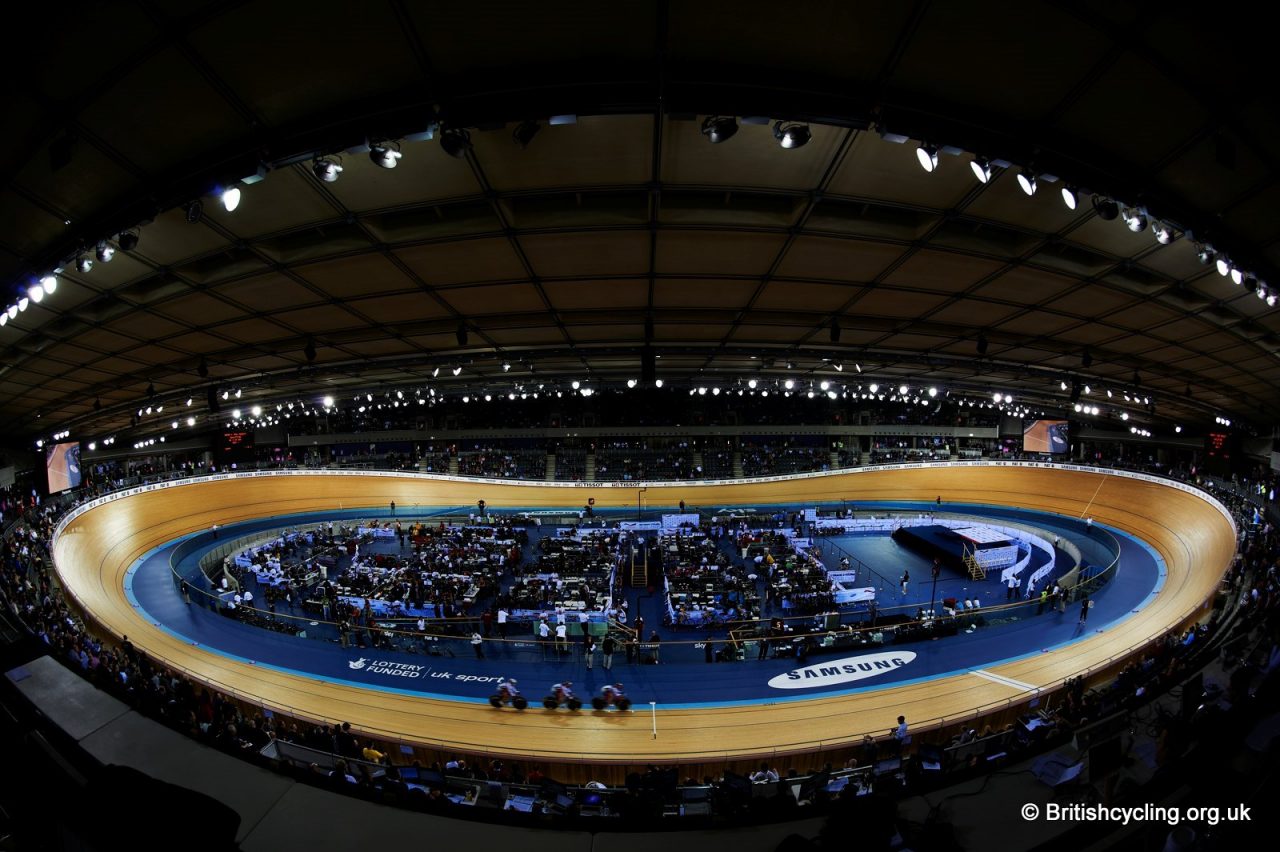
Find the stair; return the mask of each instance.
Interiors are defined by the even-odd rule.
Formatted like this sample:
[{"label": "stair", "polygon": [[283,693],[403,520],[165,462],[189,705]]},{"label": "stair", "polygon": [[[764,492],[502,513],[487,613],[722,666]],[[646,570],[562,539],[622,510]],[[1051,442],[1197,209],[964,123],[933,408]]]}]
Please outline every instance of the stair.
[{"label": "stair", "polygon": [[[703,464],[703,453],[699,450],[693,450],[691,457],[691,462],[695,471],[699,471]],[[698,479],[705,478],[704,474],[700,473],[697,477]]]},{"label": "stair", "polygon": [[742,478],[744,475],[742,461],[742,456],[740,451],[734,450],[732,457],[732,472],[734,478]]},{"label": "stair", "polygon": [[839,454],[836,450],[829,453],[829,469],[835,470],[840,468],[840,461]]},{"label": "stair", "polygon": [[985,570],[978,562],[975,551],[970,549],[966,548],[964,559],[964,563],[969,573],[971,580],[980,580],[985,579]]},{"label": "stair", "polygon": [[556,472],[556,456],[549,452],[546,456],[544,479],[547,481],[554,481]]},{"label": "stair", "polygon": [[630,586],[634,588],[647,588],[647,577],[648,573],[647,558],[648,548],[638,548],[633,546],[631,553],[631,567]]},{"label": "stair", "polygon": [[459,457],[455,455],[450,457],[448,468],[448,475],[457,477],[459,468]]},{"label": "stair", "polygon": [[589,482],[595,482],[595,456],[594,452],[589,452],[586,457],[584,481]]}]

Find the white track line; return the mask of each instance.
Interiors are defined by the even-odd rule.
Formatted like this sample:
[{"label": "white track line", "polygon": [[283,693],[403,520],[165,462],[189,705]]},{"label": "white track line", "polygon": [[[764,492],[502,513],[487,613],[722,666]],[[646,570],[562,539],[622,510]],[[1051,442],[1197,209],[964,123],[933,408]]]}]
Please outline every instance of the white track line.
[{"label": "white track line", "polygon": [[1040,688],[1036,686],[1015,680],[980,669],[973,669],[970,673],[991,681],[1023,691],[1039,693]]},{"label": "white track line", "polygon": [[1084,518],[1088,512],[1088,511],[1101,489],[1105,481],[1107,474],[1103,474],[1098,487],[1083,511],[1082,512],[1080,517]]}]

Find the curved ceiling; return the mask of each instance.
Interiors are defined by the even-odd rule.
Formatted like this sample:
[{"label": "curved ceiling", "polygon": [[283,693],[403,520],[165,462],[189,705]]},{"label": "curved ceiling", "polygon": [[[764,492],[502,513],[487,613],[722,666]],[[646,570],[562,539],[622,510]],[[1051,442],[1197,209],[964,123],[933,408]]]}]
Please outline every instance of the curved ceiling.
[{"label": "curved ceiling", "polygon": [[[0,264],[12,304],[46,271],[60,266],[57,290],[0,327],[0,423],[30,436],[70,426],[83,435],[125,427],[151,387],[158,398],[203,394],[208,385],[243,387],[251,400],[308,397],[389,383],[499,385],[534,366],[541,381],[588,375],[604,381],[639,377],[644,342],[649,339],[666,382],[833,373],[831,361],[858,362],[869,376],[1067,404],[1073,377],[1092,387],[1105,417],[1124,391],[1152,398],[1134,416],[1208,421],[1219,411],[1262,425],[1280,409],[1280,318],[1264,299],[1197,260],[1197,243],[1209,242],[1244,271],[1277,284],[1280,135],[1273,103],[1249,84],[1266,51],[1252,49],[1250,28],[1152,6],[1019,2],[985,4],[977,21],[966,4],[813,2],[795,6],[752,2],[662,3],[307,3],[81,4],[70,21],[34,22],[9,74]],[[699,131],[706,113],[812,121],[812,142],[783,151],[768,124],[743,123],[734,138],[713,146]],[[1095,214],[1090,192],[1140,206],[1187,234],[1167,245]],[[438,122],[469,130],[472,148],[454,159],[435,141],[408,141]],[[139,244],[82,273],[73,258],[129,229]],[[356,148],[369,139],[403,139],[399,168],[382,170]],[[215,186],[252,175],[269,166],[230,214],[209,194]],[[917,141],[954,146],[931,175],[917,164]],[[984,185],[973,178],[970,151],[1010,163]],[[336,183],[318,181],[310,165],[316,153],[334,155],[344,169]],[[540,119],[541,131],[522,149],[511,132],[523,120]],[[1041,177],[1031,198],[1015,180],[1021,166]],[[1059,194],[1066,183],[1081,189],[1080,207],[1068,211]],[[203,216],[189,225],[182,205],[203,196]]]}]

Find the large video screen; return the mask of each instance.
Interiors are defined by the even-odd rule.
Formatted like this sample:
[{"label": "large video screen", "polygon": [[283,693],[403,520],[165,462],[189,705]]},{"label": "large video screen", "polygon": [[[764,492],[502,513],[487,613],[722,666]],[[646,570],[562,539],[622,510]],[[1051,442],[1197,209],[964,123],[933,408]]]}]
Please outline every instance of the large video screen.
[{"label": "large video screen", "polygon": [[1023,452],[1063,454],[1069,452],[1068,427],[1068,420],[1032,420],[1023,422]]},{"label": "large video screen", "polygon": [[63,442],[46,446],[46,467],[48,490],[50,494],[80,487],[82,481],[80,461],[80,442]]}]

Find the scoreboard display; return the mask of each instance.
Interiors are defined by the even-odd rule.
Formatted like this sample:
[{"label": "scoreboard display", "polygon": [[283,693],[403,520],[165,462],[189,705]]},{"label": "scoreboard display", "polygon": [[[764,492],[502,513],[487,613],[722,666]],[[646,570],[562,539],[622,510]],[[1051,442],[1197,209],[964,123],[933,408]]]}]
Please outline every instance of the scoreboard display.
[{"label": "scoreboard display", "polygon": [[1206,472],[1219,476],[1225,476],[1231,472],[1233,439],[1229,433],[1221,432],[1209,432],[1205,438]]},{"label": "scoreboard display", "polygon": [[255,442],[253,430],[244,429],[226,429],[221,433],[219,444],[217,448],[219,459],[224,462],[245,462],[252,461],[254,457]]}]

